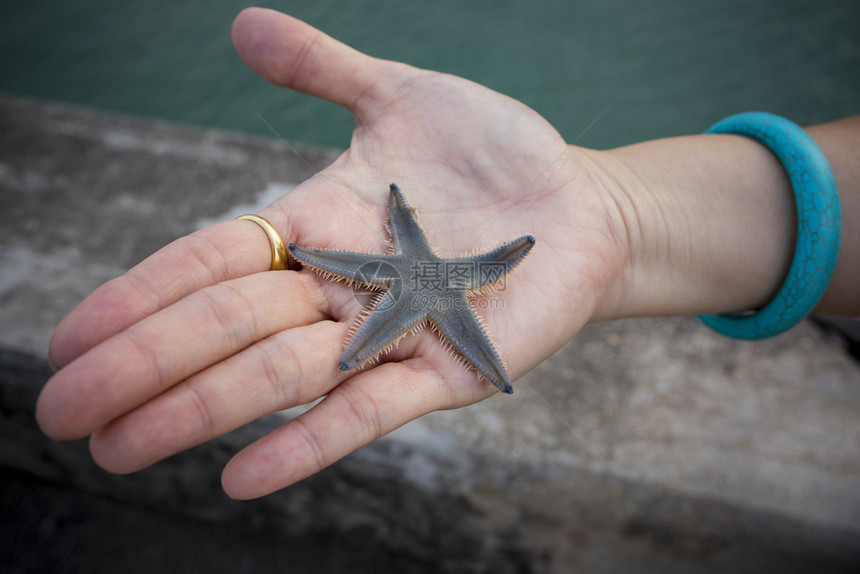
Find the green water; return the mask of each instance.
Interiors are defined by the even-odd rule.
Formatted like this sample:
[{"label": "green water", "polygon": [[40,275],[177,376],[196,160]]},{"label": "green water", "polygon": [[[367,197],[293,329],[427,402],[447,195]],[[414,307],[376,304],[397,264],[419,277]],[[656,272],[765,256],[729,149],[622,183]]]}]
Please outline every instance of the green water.
[{"label": "green water", "polygon": [[[371,54],[464,76],[520,99],[547,117],[569,141],[600,148],[662,136],[698,132],[725,114],[755,109],[775,112],[805,124],[860,112],[860,2],[740,1],[545,1],[508,0],[476,2],[437,0],[432,2],[319,0],[315,2],[282,1],[261,3],[305,19],[333,36]],[[0,91],[87,105],[133,114],[275,137],[260,116],[286,140],[346,148],[352,125],[351,116],[332,105],[274,88],[248,71],[233,51],[228,34],[233,17],[247,4],[227,1],[137,1],[4,0],[0,7]]]}]

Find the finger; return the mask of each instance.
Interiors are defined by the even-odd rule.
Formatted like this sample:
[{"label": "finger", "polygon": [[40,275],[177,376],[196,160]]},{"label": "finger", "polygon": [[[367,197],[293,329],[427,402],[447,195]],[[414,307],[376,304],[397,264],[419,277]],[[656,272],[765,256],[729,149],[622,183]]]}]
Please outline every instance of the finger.
[{"label": "finger", "polygon": [[353,377],[340,385],[315,407],[241,451],[227,464],[222,477],[222,484],[229,496],[238,499],[250,499],[265,495],[309,476],[362,446],[416,418],[431,411],[463,405],[462,397],[475,397],[476,388],[480,386],[480,399],[493,393],[471,373],[457,371],[458,380],[451,383],[443,381],[437,371],[419,358],[403,362],[384,364]]},{"label": "finger", "polygon": [[374,59],[339,42],[300,20],[272,10],[260,8],[248,8],[239,14],[233,24],[232,35],[234,46],[241,58],[257,73],[271,83],[328,100],[354,111],[360,98],[381,93],[386,75],[380,73],[380,67],[392,63]]},{"label": "finger", "polygon": [[342,351],[341,343],[348,330],[348,324],[324,321],[277,333],[179,384],[140,407],[112,422],[92,436],[90,447],[94,458],[100,466],[113,473],[134,472],[171,455],[205,442],[270,413],[310,402],[327,393],[347,376],[336,368],[338,358]]},{"label": "finger", "polygon": [[274,272],[256,274],[206,288],[143,320],[99,345],[57,373],[44,388],[37,404],[37,418],[45,433],[60,439],[73,439],[88,435],[111,420],[159,394],[177,382],[277,331],[321,320],[326,317],[328,303],[318,278],[306,273]]},{"label": "finger", "polygon": [[[99,287],[70,313],[57,327],[52,337],[49,353],[52,360],[58,367],[63,367],[93,347],[155,312],[168,306],[195,291],[218,282],[267,269],[270,265],[271,251],[266,235],[255,223],[247,221],[234,221],[206,228],[171,243],[123,275]],[[284,228],[273,221],[276,228]]]}]

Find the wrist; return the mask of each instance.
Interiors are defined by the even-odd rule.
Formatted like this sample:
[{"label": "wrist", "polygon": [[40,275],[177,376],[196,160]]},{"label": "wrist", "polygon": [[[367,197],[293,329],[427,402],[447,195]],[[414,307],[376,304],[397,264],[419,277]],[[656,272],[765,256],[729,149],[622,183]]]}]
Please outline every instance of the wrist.
[{"label": "wrist", "polygon": [[755,309],[767,303],[780,286],[792,259],[797,216],[788,179],[779,161],[762,145],[745,137],[707,135],[657,140],[604,152],[592,152],[594,163],[599,166],[613,227],[624,262],[623,269],[600,298],[594,318],[717,313]]}]

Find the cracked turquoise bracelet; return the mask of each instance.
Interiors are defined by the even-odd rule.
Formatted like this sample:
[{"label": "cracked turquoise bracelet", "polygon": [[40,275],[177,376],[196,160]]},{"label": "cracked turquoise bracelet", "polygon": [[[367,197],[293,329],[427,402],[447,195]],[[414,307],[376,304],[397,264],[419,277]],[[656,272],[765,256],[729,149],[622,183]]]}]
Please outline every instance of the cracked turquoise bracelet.
[{"label": "cracked turquoise bracelet", "polygon": [[841,234],[841,211],[836,183],[828,161],[814,140],[799,126],[779,116],[760,112],[751,112],[732,116],[720,121],[705,132],[712,134],[735,134],[749,137],[767,146],[782,163],[789,177],[796,201],[798,226],[796,243],[792,264],[778,293],[764,308],[752,313],[701,315],[701,320],[711,328],[726,336],[742,339],[762,339],[779,334],[793,327],[811,312],[820,300],[829,284],[837,261]]}]

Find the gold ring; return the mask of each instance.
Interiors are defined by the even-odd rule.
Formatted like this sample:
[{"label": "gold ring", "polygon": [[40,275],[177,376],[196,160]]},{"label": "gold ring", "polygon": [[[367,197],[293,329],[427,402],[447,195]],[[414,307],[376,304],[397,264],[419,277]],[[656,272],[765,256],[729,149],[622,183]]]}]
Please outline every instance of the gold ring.
[{"label": "gold ring", "polygon": [[287,251],[284,243],[279,234],[267,220],[259,216],[251,214],[245,214],[235,218],[238,220],[247,220],[252,221],[260,226],[268,236],[272,249],[272,256],[270,270],[284,270],[288,269],[288,264]]}]

